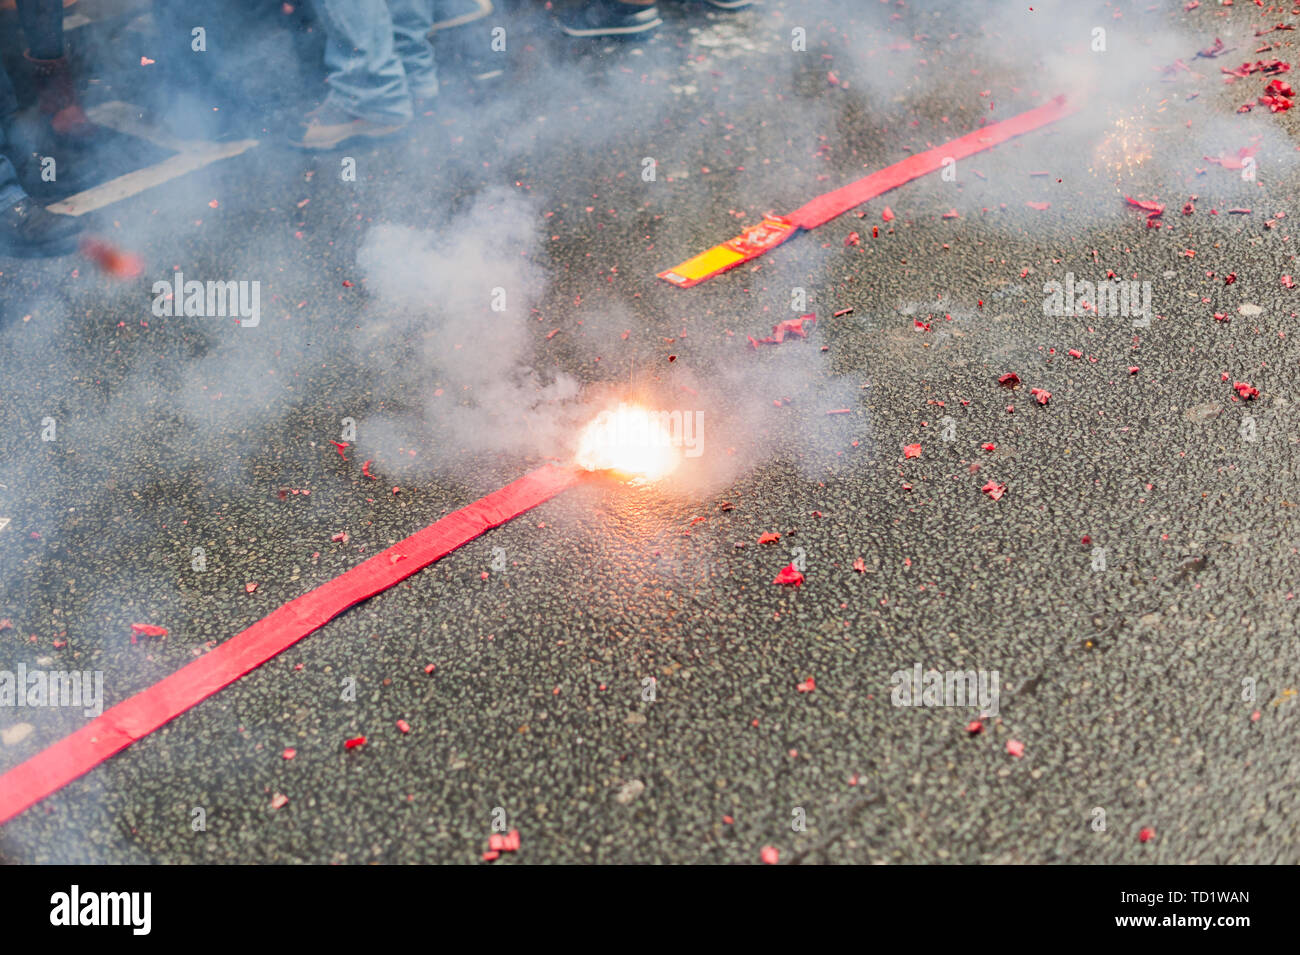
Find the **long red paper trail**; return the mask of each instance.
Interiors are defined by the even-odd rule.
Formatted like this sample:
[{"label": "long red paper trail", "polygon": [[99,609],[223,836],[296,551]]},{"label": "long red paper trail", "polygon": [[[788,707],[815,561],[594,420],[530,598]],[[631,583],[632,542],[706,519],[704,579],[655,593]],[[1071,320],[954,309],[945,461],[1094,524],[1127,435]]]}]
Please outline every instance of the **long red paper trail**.
[{"label": "long red paper trail", "polygon": [[946,159],[962,159],[1060,119],[1077,109],[1062,95],[1039,107],[967,134],[945,144],[917,154],[813,200],[786,216],[768,215],[761,224],[746,228],[741,235],[705,251],[670,269],[656,274],[681,288],[691,287],[763,254],[795,235],[801,229],[813,229],[867,201],[921,176],[941,169]]},{"label": "long red paper trail", "polygon": [[109,709],[88,724],[0,776],[0,825],[301,640],[347,609],[396,584],[468,542],[571,487],[580,477],[580,472],[547,465],[450,514],[350,570],[290,602],[175,673]]}]

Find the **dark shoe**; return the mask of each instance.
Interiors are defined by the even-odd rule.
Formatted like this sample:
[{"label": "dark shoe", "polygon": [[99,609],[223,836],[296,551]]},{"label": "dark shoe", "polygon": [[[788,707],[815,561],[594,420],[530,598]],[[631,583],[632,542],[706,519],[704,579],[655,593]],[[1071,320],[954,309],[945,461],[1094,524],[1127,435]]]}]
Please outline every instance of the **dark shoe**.
[{"label": "dark shoe", "polygon": [[43,175],[42,160],[47,158],[39,154],[11,155],[22,190],[42,207],[85,190],[95,183],[68,170],[66,165],[58,168],[58,177],[52,181],[47,181]]},{"label": "dark shoe", "polygon": [[650,33],[663,23],[656,5],[638,6],[622,3],[617,0],[587,0],[583,7],[570,15],[559,24],[562,31],[572,37],[590,38],[611,37],[633,37]]},{"label": "dark shoe", "polygon": [[49,213],[28,196],[0,214],[0,254],[16,257],[48,257],[65,255],[75,251],[82,227],[77,218]]},{"label": "dark shoe", "polygon": [[94,136],[97,128],[88,118],[78,102],[67,57],[45,60],[33,58],[28,52],[23,55],[32,68],[38,97],[39,113],[49,118],[50,125],[56,134],[73,139],[87,139]]},{"label": "dark shoe", "polygon": [[314,150],[327,150],[335,148],[355,138],[382,138],[401,132],[407,128],[407,122],[379,122],[358,118],[329,103],[325,103],[308,113],[295,132],[288,137],[291,144],[300,148]]},{"label": "dark shoe", "polygon": [[703,0],[701,1],[721,10],[731,11],[742,9],[752,5],[756,0]]}]

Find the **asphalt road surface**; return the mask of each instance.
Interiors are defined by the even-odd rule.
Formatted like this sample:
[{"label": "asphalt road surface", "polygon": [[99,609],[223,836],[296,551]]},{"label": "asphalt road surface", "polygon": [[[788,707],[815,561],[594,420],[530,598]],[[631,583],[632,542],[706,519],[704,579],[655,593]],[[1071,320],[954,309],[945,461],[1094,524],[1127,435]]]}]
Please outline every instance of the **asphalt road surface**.
[{"label": "asphalt road surface", "polygon": [[[667,3],[662,31],[643,45],[566,45],[529,15],[511,22],[506,76],[480,84],[448,68],[442,99],[405,139],[311,157],[278,145],[295,100],[204,136],[258,139],[258,146],[88,214],[94,232],[142,257],[142,275],[118,281],[84,258],[0,262],[0,637],[3,669],[99,671],[109,706],[158,681],[286,602],[550,458],[529,394],[562,375],[581,384],[587,413],[624,387],[705,415],[704,453],[671,482],[587,481],[364,603],[0,828],[0,858],[12,862],[480,862],[494,830],[518,829],[520,846],[492,863],[693,862],[780,863],[1297,863],[1297,598],[1297,290],[1293,290],[1297,112],[1237,111],[1274,77],[1255,71],[1226,84],[1220,66],[1295,56],[1290,31],[1254,32],[1297,17],[1255,8],[1104,8],[1123,88],[1083,100],[1084,114],[911,183],[694,290],[674,289],[653,275],[755,221],[1056,94],[1060,63],[1093,55],[1087,15],[1044,25],[1025,10],[988,22],[924,8],[777,3],[731,15]],[[461,262],[485,303],[500,271],[525,345],[507,368],[520,409],[438,431],[481,398],[441,339],[419,339],[459,303],[386,298],[357,254],[384,224],[414,227],[470,252]],[[189,278],[260,281],[260,322],[155,315],[151,287],[178,269]],[[1150,315],[1044,314],[1044,283],[1109,277],[1148,285]],[[0,709],[0,770],[11,768],[86,722],[73,707]],[[998,693],[988,705],[896,705],[895,673],[973,671]],[[88,101],[133,100],[149,33],[128,31]],[[807,311],[818,317],[807,338],[751,349],[746,339]],[[474,203],[486,194],[527,209],[527,229]],[[1255,144],[1253,176],[1206,161]],[[415,422],[440,438],[417,444],[384,421]],[[1152,229],[1125,193],[1166,204]],[[801,587],[771,583],[788,563],[802,565]],[[136,621],[167,627],[168,636],[130,638]],[[1220,36],[1232,52],[1198,58]],[[339,455],[344,418],[359,426]]]}]

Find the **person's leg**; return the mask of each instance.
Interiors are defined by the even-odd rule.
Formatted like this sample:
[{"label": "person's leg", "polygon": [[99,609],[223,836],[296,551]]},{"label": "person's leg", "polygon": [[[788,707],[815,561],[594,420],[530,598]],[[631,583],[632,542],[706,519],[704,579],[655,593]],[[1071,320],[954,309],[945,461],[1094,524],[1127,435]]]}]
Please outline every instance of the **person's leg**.
[{"label": "person's leg", "polygon": [[21,186],[15,170],[9,159],[3,154],[6,144],[6,135],[5,126],[10,116],[17,111],[17,101],[10,79],[0,62],[0,210],[8,209],[27,196]]},{"label": "person's leg", "polygon": [[433,0],[387,0],[393,27],[395,53],[401,62],[411,94],[417,101],[435,98],[439,90],[434,53],[429,34],[434,19]]},{"label": "person's leg", "polygon": [[27,256],[44,256],[65,254],[74,250],[81,227],[75,218],[50,214],[26,194],[8,157],[3,154],[7,140],[5,126],[8,119],[17,109],[17,102],[10,79],[0,63],[0,255]]},{"label": "person's leg", "polygon": [[64,55],[63,20],[63,9],[61,0],[18,0],[18,11],[20,23],[30,55],[36,59],[47,60],[61,59]]},{"label": "person's leg", "polygon": [[74,84],[64,46],[62,0],[18,0],[18,10],[20,22],[27,46],[24,56],[32,66],[38,93],[38,107],[41,113],[50,117],[51,126],[57,134],[79,137],[92,136],[94,128],[78,103]]},{"label": "person's leg", "polygon": [[648,34],[663,23],[654,0],[587,0],[583,6],[560,20],[561,30],[569,36],[588,38],[607,37],[634,37]]},{"label": "person's leg", "polygon": [[395,50],[394,24],[385,0],[314,0],[314,5],[327,37],[325,55],[330,90],[326,102],[359,118],[385,124],[406,124],[414,114],[405,72]]}]

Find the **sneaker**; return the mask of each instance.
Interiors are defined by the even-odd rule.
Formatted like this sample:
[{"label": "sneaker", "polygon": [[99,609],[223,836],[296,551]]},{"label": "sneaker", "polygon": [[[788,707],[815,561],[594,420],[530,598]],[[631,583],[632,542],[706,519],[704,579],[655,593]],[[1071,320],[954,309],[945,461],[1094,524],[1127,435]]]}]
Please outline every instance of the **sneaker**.
[{"label": "sneaker", "polygon": [[0,214],[0,254],[16,257],[48,257],[65,255],[74,251],[83,228],[77,218],[49,213],[28,196]]},{"label": "sneaker", "polygon": [[407,122],[379,122],[358,118],[327,102],[306,114],[295,132],[289,136],[290,144],[299,148],[314,150],[330,150],[358,137],[381,138],[399,133],[407,127]]},{"label": "sneaker", "polygon": [[583,6],[560,22],[561,31],[572,37],[590,38],[607,37],[630,37],[650,33],[663,23],[656,5],[638,6],[619,2],[615,0],[586,0]]},{"label": "sneaker", "polygon": [[718,9],[730,11],[742,9],[752,5],[756,0],[700,0]]}]

